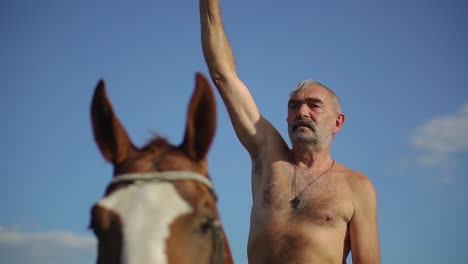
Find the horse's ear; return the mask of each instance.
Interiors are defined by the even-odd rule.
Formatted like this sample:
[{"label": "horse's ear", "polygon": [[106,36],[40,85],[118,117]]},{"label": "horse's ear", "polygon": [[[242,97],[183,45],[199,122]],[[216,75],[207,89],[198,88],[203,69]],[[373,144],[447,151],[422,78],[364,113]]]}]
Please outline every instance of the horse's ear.
[{"label": "horse's ear", "polygon": [[194,160],[199,161],[206,158],[210,146],[214,137],[216,126],[216,106],[214,93],[208,81],[201,73],[196,73],[196,86],[189,104],[186,129],[183,143],[181,145],[182,149]]},{"label": "horse's ear", "polygon": [[96,87],[92,101],[91,108],[91,117],[94,135],[95,140],[105,159],[114,164],[117,164],[125,159],[133,148],[133,146],[125,129],[114,113],[110,100],[109,100],[106,92],[104,80],[100,80]]}]

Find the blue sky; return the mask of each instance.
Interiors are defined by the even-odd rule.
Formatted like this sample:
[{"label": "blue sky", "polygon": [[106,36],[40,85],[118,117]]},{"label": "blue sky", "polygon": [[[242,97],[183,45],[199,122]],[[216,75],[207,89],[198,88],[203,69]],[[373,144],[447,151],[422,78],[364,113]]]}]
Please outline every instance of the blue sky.
[{"label": "blue sky", "polygon": [[[262,112],[286,138],[286,103],[289,92],[301,79],[316,79],[333,88],[340,96],[347,119],[344,128],[335,139],[332,152],[336,160],[368,175],[375,184],[379,203],[379,225],[383,263],[464,263],[468,256],[467,202],[468,198],[468,33],[468,5],[463,0],[389,1],[314,1],[238,0],[222,2],[225,25],[237,59],[239,74],[250,89]],[[90,207],[102,194],[111,176],[111,166],[105,163],[93,141],[89,115],[91,95],[98,80],[104,77],[116,111],[136,145],[144,144],[156,131],[178,145],[182,139],[187,103],[193,88],[195,71],[207,73],[201,50],[198,15],[198,1],[89,1],[50,0],[46,1],[1,1],[0,6],[0,118],[1,122],[0,157],[3,173],[0,186],[0,263],[91,263],[95,259],[94,238],[86,228]],[[250,187],[250,160],[235,136],[224,107],[218,95],[218,130],[209,157],[211,175],[220,198],[219,206],[236,263],[246,263],[246,248],[251,200]]]}]

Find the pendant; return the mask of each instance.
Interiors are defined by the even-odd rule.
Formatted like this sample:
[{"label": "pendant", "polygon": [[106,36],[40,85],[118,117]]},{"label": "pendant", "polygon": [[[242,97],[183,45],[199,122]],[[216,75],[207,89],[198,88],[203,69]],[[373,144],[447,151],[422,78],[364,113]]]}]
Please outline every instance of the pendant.
[{"label": "pendant", "polygon": [[296,196],[294,199],[290,200],[291,207],[295,209],[297,209],[300,203],[300,199]]}]

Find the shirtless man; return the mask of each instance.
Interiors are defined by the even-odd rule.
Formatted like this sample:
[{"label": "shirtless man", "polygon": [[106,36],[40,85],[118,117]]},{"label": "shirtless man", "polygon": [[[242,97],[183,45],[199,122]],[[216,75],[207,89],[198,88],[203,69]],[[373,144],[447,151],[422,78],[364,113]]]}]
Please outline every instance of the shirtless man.
[{"label": "shirtless man", "polygon": [[249,91],[237,74],[234,56],[224,31],[220,10],[219,0],[200,0],[200,9],[203,52],[212,78],[224,101],[239,140],[249,153],[252,161],[252,184],[253,200],[248,247],[248,263],[273,264],[345,263],[350,250],[354,264],[374,264],[380,262],[377,216],[376,194],[371,181],[363,174],[352,170],[333,160],[330,154],[330,149],[333,137],[343,126],[345,117],[341,112],[338,98],[335,93],[320,83],[312,81],[301,82],[289,98],[287,119],[289,135],[292,145],[291,150],[279,133],[260,113]]}]

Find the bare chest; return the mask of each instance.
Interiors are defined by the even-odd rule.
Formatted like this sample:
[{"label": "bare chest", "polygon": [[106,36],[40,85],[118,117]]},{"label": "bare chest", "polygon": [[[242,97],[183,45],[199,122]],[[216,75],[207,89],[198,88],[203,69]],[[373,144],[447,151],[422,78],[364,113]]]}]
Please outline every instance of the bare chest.
[{"label": "bare chest", "polygon": [[264,171],[263,180],[263,184],[256,190],[261,190],[256,194],[258,210],[262,210],[265,216],[276,216],[296,222],[320,224],[335,224],[339,222],[347,222],[350,218],[352,214],[352,200],[347,187],[340,174],[332,170],[323,175],[319,174],[308,173],[302,170],[298,170],[286,163],[280,163],[272,166]]}]

